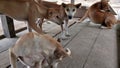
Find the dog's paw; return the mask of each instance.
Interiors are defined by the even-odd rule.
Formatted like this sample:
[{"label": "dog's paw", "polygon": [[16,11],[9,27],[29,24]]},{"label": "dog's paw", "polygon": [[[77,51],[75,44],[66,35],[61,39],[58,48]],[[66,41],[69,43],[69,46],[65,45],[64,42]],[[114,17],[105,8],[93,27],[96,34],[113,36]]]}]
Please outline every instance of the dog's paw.
[{"label": "dog's paw", "polygon": [[66,36],[69,37],[71,36],[71,34],[67,33],[66,32]]},{"label": "dog's paw", "polygon": [[108,27],[102,26],[99,27],[102,29],[106,29]]},{"label": "dog's paw", "polygon": [[61,37],[62,40],[66,40],[70,38],[66,36],[61,36]]}]

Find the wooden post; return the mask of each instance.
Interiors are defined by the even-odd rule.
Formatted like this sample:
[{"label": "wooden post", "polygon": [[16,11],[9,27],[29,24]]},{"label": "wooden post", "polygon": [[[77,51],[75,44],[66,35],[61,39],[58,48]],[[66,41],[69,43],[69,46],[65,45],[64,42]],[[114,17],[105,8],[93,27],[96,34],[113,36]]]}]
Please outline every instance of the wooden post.
[{"label": "wooden post", "polygon": [[1,15],[1,20],[4,33],[5,37],[9,38],[16,37],[15,32],[14,26],[13,19],[10,18],[4,15]]},{"label": "wooden post", "polygon": [[74,4],[75,2],[75,0],[71,0],[71,3]]}]

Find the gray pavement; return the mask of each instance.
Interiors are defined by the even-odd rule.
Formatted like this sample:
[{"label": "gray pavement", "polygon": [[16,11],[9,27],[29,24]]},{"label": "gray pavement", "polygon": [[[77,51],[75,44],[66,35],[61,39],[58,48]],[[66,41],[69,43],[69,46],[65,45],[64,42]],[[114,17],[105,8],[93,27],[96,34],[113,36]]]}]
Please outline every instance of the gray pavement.
[{"label": "gray pavement", "polygon": [[59,68],[118,68],[117,52],[116,35],[116,30],[114,29],[101,29],[97,28],[100,26],[96,27],[92,26],[89,25],[85,27],[80,31],[78,33],[70,42],[66,47],[70,48],[72,51],[72,58],[66,58],[59,66]]},{"label": "gray pavement", "polygon": [[[101,29],[100,30],[99,25],[95,25],[86,23],[82,23],[80,24],[75,24],[72,26],[71,26],[69,31],[71,35],[72,36],[68,38],[70,39],[64,40],[62,40],[62,43],[65,48],[67,47],[71,49],[72,53],[72,58],[69,57],[64,59],[58,66],[58,68],[118,68],[117,51],[118,47],[117,49],[116,30],[115,28],[111,29]],[[4,63],[4,60],[7,61],[7,62],[2,65],[5,65],[0,67],[0,68],[4,68],[6,67],[4,66],[9,64],[8,56],[8,52],[7,51],[0,53],[0,56],[2,56],[4,55],[7,59],[3,59],[3,58],[0,57],[0,60],[1,60],[2,58],[3,60]],[[26,67],[19,63],[18,64],[19,68],[24,68]],[[57,38],[61,35],[59,34],[54,38]],[[1,64],[2,62],[0,61],[0,63]]]}]

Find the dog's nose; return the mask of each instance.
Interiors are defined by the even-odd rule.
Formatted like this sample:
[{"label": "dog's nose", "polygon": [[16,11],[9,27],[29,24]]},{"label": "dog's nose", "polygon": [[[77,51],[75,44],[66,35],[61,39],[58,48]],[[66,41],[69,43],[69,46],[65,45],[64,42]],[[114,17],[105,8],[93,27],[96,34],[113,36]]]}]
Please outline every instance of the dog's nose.
[{"label": "dog's nose", "polygon": [[68,16],[69,19],[72,19],[72,16]]},{"label": "dog's nose", "polygon": [[109,8],[108,10],[105,11],[110,12]]}]

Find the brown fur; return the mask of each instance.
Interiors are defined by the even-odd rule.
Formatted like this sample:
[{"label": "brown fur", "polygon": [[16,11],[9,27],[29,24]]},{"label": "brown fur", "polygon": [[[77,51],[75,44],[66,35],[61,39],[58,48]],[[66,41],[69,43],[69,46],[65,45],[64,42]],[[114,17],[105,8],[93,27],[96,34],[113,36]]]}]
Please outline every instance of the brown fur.
[{"label": "brown fur", "polygon": [[103,0],[100,2],[98,2],[94,4],[91,6],[90,7],[86,12],[84,16],[80,19],[80,23],[81,22],[87,17],[89,17],[91,21],[97,24],[102,24],[100,25],[104,26],[108,28],[111,28],[113,24],[114,25],[117,21],[114,15],[110,12],[109,7],[108,0]]},{"label": "brown fur", "polygon": [[13,68],[16,68],[16,64],[17,60],[18,59],[26,65],[34,68],[40,68],[44,66],[43,62],[46,61],[48,64],[48,66],[54,66],[54,63],[55,65],[58,61],[56,63],[56,60],[60,60],[58,59],[63,58],[69,56],[67,52],[62,46],[62,45],[53,38],[50,36],[43,34],[34,33],[30,32],[31,33],[28,33],[24,35],[19,38],[14,46],[9,49],[9,53],[10,63],[11,64]]},{"label": "brown fur", "polygon": [[[24,20],[28,21],[28,25],[32,28],[39,33],[43,33],[42,32],[38,27],[37,29],[37,25],[35,23],[37,18],[44,18],[50,20],[52,20],[58,22],[62,22],[62,20],[58,18],[56,18],[56,15],[59,16],[59,12],[54,9],[51,8],[51,9],[45,7],[38,2],[36,1],[38,0],[32,0],[28,1],[28,0],[27,1],[21,0],[23,1],[17,0],[9,0],[11,1],[5,0],[0,0],[0,13],[4,14],[8,16],[17,20],[21,20],[19,21],[23,20],[24,22]],[[49,12],[55,13],[53,14],[49,14]]]}]

